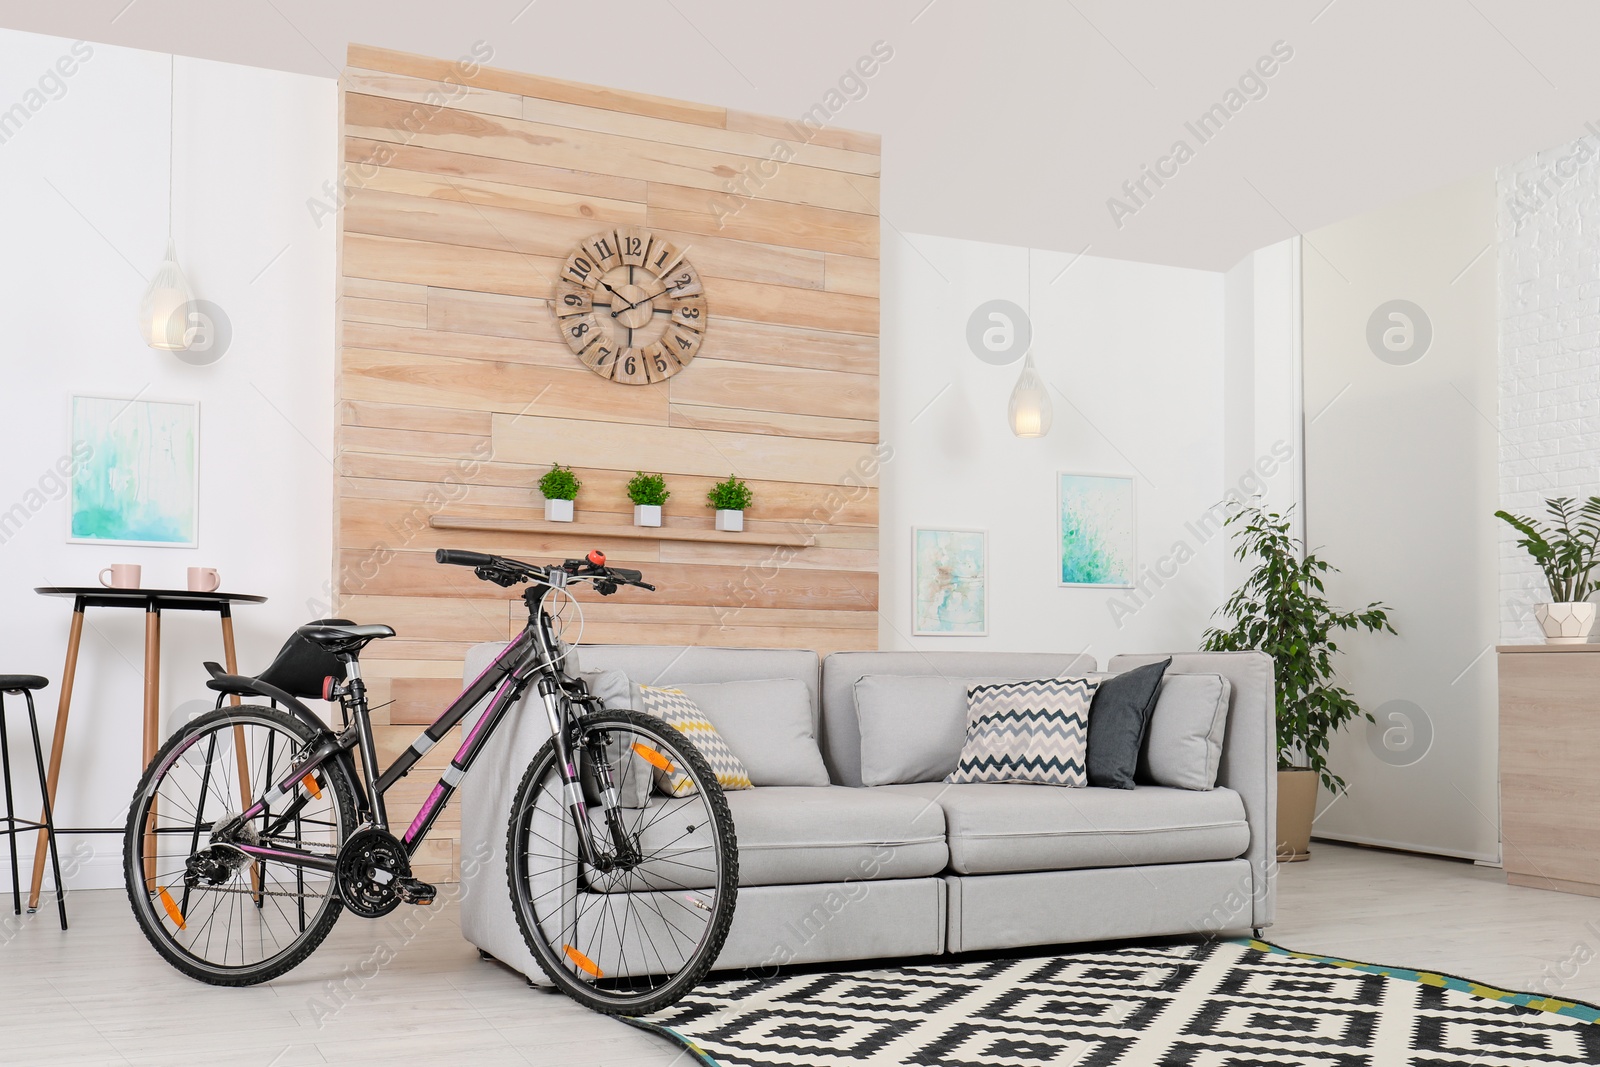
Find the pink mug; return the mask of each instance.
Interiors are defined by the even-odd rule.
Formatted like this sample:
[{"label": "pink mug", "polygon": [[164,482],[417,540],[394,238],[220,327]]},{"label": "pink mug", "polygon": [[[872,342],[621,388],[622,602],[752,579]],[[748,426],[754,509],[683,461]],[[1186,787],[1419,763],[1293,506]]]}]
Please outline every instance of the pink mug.
[{"label": "pink mug", "polygon": [[140,587],[141,575],[141,565],[117,564],[103,569],[99,575],[99,580],[102,585],[110,588],[125,589],[136,589]]},{"label": "pink mug", "polygon": [[217,569],[204,567],[190,567],[187,571],[187,586],[189,591],[208,592],[215,592],[220,586],[220,577]]}]

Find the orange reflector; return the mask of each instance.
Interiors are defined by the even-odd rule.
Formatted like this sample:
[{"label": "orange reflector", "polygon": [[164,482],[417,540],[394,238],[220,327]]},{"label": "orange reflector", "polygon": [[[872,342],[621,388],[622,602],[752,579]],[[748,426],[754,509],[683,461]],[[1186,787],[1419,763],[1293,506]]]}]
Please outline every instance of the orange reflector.
[{"label": "orange reflector", "polygon": [[308,774],[300,782],[312,796],[321,799],[322,793],[313,776]]},{"label": "orange reflector", "polygon": [[186,930],[186,922],[177,904],[167,889],[163,887],[158,890],[158,896],[168,916],[180,930]]},{"label": "orange reflector", "polygon": [[672,763],[660,752],[648,746],[636,742],[631,745],[633,751],[658,769],[669,774],[673,769]]},{"label": "orange reflector", "polygon": [[602,978],[602,973],[599,967],[584,954],[569,945],[564,945],[564,954],[570,959],[575,966],[597,979]]}]

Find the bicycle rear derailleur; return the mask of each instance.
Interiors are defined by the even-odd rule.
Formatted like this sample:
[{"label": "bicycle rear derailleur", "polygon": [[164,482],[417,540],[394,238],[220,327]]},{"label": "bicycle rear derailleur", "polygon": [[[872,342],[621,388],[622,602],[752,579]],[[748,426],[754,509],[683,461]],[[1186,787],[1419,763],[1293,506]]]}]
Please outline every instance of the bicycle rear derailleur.
[{"label": "bicycle rear derailleur", "polygon": [[340,849],[336,863],[336,877],[339,894],[346,908],[362,918],[378,918],[390,913],[401,903],[425,905],[432,903],[436,896],[435,887],[411,877],[408,852],[403,844],[389,832],[370,826],[353,833]]}]

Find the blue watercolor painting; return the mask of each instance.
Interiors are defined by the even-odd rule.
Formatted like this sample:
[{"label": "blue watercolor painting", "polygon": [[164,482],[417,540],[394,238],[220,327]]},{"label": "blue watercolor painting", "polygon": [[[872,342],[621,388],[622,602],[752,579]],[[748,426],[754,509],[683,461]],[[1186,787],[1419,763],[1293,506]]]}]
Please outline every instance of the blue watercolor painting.
[{"label": "blue watercolor painting", "polygon": [[982,635],[987,634],[986,533],[982,531],[920,529],[914,529],[914,606],[913,633],[919,635]]},{"label": "blue watercolor painting", "polygon": [[72,484],[70,541],[134,544],[193,548],[197,542],[197,494],[199,415],[197,403],[118,399],[74,396],[71,403],[71,441],[88,445],[89,455],[76,472]]},{"label": "blue watercolor painting", "polygon": [[1135,561],[1134,483],[1133,477],[1070,474],[1059,474],[1059,585],[1131,588],[1134,579]]}]

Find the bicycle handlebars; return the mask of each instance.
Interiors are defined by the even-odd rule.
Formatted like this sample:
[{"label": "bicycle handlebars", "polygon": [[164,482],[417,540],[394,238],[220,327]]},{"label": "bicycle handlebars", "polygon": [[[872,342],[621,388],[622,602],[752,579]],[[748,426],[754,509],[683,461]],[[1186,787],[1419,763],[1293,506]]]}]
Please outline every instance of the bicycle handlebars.
[{"label": "bicycle handlebars", "polygon": [[479,578],[507,587],[522,582],[539,580],[552,585],[551,572],[562,571],[565,578],[589,579],[601,595],[611,595],[619,585],[630,585],[652,591],[656,588],[642,581],[642,571],[607,566],[605,554],[596,549],[583,559],[568,559],[558,566],[539,566],[512,559],[466,550],[438,549],[435,554],[436,563],[472,567]]}]

